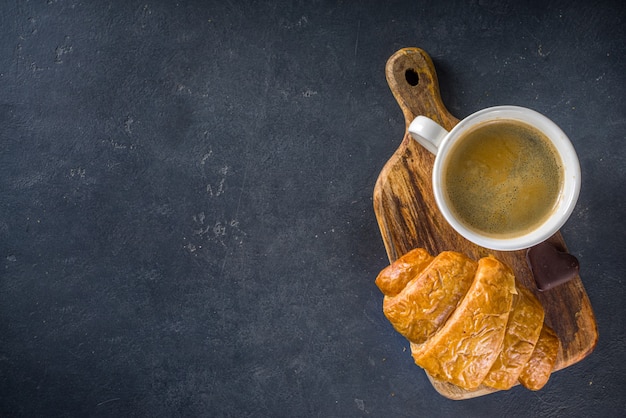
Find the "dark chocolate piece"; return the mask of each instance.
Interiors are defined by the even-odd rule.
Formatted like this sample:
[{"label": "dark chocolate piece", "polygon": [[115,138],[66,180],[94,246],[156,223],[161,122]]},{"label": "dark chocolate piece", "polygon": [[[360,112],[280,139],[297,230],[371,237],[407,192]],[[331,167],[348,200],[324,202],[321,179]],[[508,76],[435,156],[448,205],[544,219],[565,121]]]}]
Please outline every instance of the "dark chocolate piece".
[{"label": "dark chocolate piece", "polygon": [[546,291],[566,282],[576,277],[579,271],[579,263],[576,257],[566,252],[562,252],[548,242],[543,242],[530,248],[527,253],[527,259],[535,280],[537,287],[540,291]]}]

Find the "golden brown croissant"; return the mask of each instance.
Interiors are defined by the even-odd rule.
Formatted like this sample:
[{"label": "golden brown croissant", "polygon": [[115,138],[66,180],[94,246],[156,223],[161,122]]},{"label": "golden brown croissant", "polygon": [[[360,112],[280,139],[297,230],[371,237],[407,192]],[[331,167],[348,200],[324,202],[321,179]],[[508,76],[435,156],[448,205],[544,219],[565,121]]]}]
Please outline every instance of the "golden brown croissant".
[{"label": "golden brown croissant", "polygon": [[545,385],[554,366],[559,347],[559,340],[555,333],[543,323],[545,312],[533,293],[516,283],[514,275],[510,268],[491,256],[480,259],[477,263],[460,253],[445,252],[433,257],[423,249],[415,249],[405,255],[380,272],[375,282],[384,294],[383,311],[395,329],[411,342],[411,351],[415,361],[433,378],[451,383],[463,389],[472,390],[483,384],[496,389],[509,389],[518,382],[532,390],[537,390]]}]

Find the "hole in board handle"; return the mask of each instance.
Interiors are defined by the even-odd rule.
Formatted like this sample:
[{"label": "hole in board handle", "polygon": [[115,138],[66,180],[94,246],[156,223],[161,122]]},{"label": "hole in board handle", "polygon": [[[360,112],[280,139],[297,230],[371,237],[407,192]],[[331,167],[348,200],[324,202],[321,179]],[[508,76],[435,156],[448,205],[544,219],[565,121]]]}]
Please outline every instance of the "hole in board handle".
[{"label": "hole in board handle", "polygon": [[411,69],[407,69],[405,72],[405,78],[408,83],[412,86],[417,86],[419,83],[419,76],[417,72],[415,70]]}]

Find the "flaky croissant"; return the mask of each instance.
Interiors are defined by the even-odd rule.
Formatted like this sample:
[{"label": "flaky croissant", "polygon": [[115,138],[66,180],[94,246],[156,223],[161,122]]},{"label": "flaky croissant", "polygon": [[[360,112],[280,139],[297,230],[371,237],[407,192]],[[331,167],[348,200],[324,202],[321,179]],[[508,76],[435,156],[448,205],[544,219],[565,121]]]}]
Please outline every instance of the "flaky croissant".
[{"label": "flaky croissant", "polygon": [[544,322],[543,308],[532,292],[517,284],[510,268],[491,256],[483,258],[476,262],[457,252],[442,252],[434,258],[423,249],[414,249],[382,270],[376,279],[376,284],[384,294],[383,311],[395,329],[410,341],[413,358],[431,377],[448,382],[467,390],[473,390],[482,384],[497,389],[509,389],[518,382],[532,390],[538,390],[547,382],[556,361],[560,343],[555,333]]}]

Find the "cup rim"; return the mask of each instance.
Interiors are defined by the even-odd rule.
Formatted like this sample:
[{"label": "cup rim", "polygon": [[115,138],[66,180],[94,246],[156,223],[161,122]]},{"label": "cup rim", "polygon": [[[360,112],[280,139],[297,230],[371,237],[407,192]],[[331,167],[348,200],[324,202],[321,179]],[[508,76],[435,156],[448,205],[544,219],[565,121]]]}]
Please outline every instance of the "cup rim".
[{"label": "cup rim", "polygon": [[[459,122],[445,137],[440,144],[434,165],[432,178],[434,195],[437,205],[447,222],[463,237],[485,248],[502,251],[513,251],[529,248],[547,239],[558,231],[570,217],[578,200],[581,184],[581,173],[579,160],[571,141],[558,125],[544,115],[531,109],[518,106],[505,105],[491,107],[480,110],[468,116]],[[444,195],[442,185],[442,169],[449,151],[457,138],[478,123],[498,119],[512,119],[527,123],[542,131],[555,147],[562,160],[564,172],[564,183],[555,210],[549,218],[532,230],[519,236],[502,238],[492,237],[483,235],[467,227],[456,218],[448,207]]]}]

